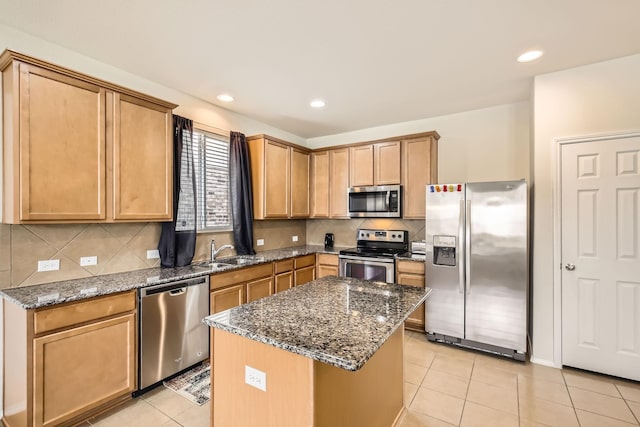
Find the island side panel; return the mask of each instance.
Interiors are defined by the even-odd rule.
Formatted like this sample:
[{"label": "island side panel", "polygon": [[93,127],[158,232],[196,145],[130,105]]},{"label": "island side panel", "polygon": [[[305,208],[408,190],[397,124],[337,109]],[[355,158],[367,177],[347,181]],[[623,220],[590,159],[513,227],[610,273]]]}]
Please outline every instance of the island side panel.
[{"label": "island side panel", "polygon": [[314,362],[315,370],[315,427],[353,427],[357,426],[378,427],[390,427],[396,424],[404,409],[403,398],[403,337],[404,331],[401,326],[359,371],[352,372],[319,362]]},{"label": "island side panel", "polygon": [[[212,333],[211,353],[212,375],[212,427],[237,426],[259,426],[272,427],[295,426],[313,426],[313,361],[302,356],[218,329],[213,328]],[[266,392],[245,383],[245,365],[266,373]]]}]

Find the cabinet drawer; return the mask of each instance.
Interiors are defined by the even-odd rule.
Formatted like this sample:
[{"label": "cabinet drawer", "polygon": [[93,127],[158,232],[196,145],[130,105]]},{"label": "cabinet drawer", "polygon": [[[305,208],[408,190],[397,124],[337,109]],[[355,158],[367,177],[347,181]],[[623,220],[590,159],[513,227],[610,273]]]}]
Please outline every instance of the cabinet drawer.
[{"label": "cabinet drawer", "polygon": [[125,312],[135,310],[136,306],[135,290],[129,292],[86,300],[39,310],[34,313],[34,334],[38,334],[79,324]]},{"label": "cabinet drawer", "polygon": [[307,255],[296,258],[295,259],[295,269],[299,269],[301,268],[310,266],[315,265],[315,254],[310,254],[312,255]]},{"label": "cabinet drawer", "polygon": [[227,272],[216,274],[212,274],[210,277],[210,289],[212,290],[228,286],[239,283],[246,282],[264,277],[271,276],[273,271],[272,262],[260,265],[238,269]]},{"label": "cabinet drawer", "polygon": [[335,266],[339,266],[338,255],[328,254],[318,254],[317,256],[319,265]]},{"label": "cabinet drawer", "polygon": [[274,274],[279,274],[283,272],[290,271],[294,268],[293,267],[294,262],[293,258],[289,258],[291,259],[280,260],[282,261],[276,261],[274,264]]},{"label": "cabinet drawer", "polygon": [[403,261],[399,260],[397,263],[397,268],[398,272],[407,273],[420,274],[425,275],[425,262],[423,261],[418,262],[414,261]]}]

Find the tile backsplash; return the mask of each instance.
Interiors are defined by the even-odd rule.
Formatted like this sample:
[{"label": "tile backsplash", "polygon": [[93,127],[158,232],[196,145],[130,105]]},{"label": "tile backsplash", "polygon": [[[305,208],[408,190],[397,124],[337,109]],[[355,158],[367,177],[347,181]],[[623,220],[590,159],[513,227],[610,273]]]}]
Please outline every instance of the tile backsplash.
[{"label": "tile backsplash", "polygon": [[324,220],[316,219],[307,221],[307,244],[313,244],[324,245],[324,233],[333,233],[335,237],[335,246],[346,247],[354,247],[356,244],[356,233],[359,228],[380,229],[408,230],[410,241],[425,239],[425,220],[387,219],[362,219],[332,220]]}]

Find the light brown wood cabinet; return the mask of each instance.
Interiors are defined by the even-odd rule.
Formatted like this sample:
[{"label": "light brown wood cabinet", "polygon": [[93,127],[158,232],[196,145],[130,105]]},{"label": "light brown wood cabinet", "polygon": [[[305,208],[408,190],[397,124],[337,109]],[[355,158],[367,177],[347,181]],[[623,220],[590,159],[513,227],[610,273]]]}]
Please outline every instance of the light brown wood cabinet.
[{"label": "light brown wood cabinet", "polygon": [[330,198],[330,218],[343,219],[348,219],[348,189],[350,185],[349,176],[349,171],[350,157],[349,148],[341,148],[339,149],[334,149],[330,151],[330,186],[329,190]]},{"label": "light brown wood cabinet", "polygon": [[0,57],[3,87],[3,130],[4,144],[3,221],[7,223],[58,223],[171,220],[172,215],[172,166],[171,111],[176,105],[11,51],[5,51]]},{"label": "light brown wood cabinet", "polygon": [[437,152],[437,147],[439,135],[435,132],[430,135],[422,137],[407,139],[402,140],[402,183],[404,188],[403,207],[403,218],[425,218],[426,202],[426,185],[438,183]]},{"label": "light brown wood cabinet", "polygon": [[388,185],[399,184],[401,180],[400,167],[401,146],[400,141],[386,141],[372,144],[354,146],[350,148],[350,186],[357,186]]},{"label": "light brown wood cabinet", "polygon": [[[4,300],[4,324],[12,327],[5,329],[4,362],[4,420],[6,425],[37,426],[74,425],[121,402],[131,399],[131,394],[136,388],[136,291],[129,292],[33,310],[26,310]],[[23,410],[6,411],[9,407]]]},{"label": "light brown wood cabinet", "polygon": [[330,151],[320,151],[311,153],[311,207],[310,218],[328,218],[330,214]]},{"label": "light brown wood cabinet", "polygon": [[298,257],[294,259],[294,286],[302,285],[311,281],[315,280],[315,272],[316,254],[311,254]]},{"label": "light brown wood cabinet", "polygon": [[[396,263],[396,282],[399,284],[415,286],[421,287],[425,287],[425,266],[424,262],[413,261],[397,260]],[[425,333],[425,303],[423,303],[413,312],[405,322],[405,329],[408,329]]]},{"label": "light brown wood cabinet", "polygon": [[258,135],[247,138],[251,163],[254,213],[254,219],[291,218],[304,218],[309,216],[309,186],[310,158],[309,151],[284,141],[265,135]]},{"label": "light brown wood cabinet", "polygon": [[330,254],[320,253],[316,255],[317,260],[316,265],[317,278],[320,278],[332,275],[338,276],[339,272],[339,260],[338,255]]},{"label": "light brown wood cabinet", "polygon": [[292,257],[288,259],[282,260],[274,262],[274,286],[275,288],[274,293],[276,293],[289,289],[293,287],[293,276],[294,262]]},{"label": "light brown wood cabinet", "polygon": [[210,275],[210,288],[211,292],[210,309],[211,313],[214,314],[273,294],[273,268],[272,263],[268,263]]}]

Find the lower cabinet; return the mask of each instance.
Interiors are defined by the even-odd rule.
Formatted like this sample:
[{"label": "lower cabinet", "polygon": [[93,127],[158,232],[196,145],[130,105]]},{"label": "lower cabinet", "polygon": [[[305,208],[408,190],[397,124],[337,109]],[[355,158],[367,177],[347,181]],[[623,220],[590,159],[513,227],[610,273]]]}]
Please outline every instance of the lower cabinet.
[{"label": "lower cabinet", "polygon": [[320,278],[332,275],[338,276],[339,272],[339,262],[338,255],[321,253],[317,255],[316,277]]},{"label": "lower cabinet", "polygon": [[292,258],[274,262],[274,282],[275,288],[274,293],[276,293],[289,289],[293,287],[293,268],[294,263]]},{"label": "lower cabinet", "polygon": [[[398,284],[425,287],[425,266],[424,262],[398,260],[396,263],[396,280]],[[425,333],[425,303],[422,303],[409,317],[405,322],[405,329],[408,329]]]},{"label": "lower cabinet", "polygon": [[210,310],[212,314],[232,308],[273,294],[273,268],[271,263],[269,263],[210,275],[210,287],[211,291]]},{"label": "lower cabinet", "polygon": [[315,280],[315,269],[316,255],[314,254],[297,257],[294,260],[294,285],[296,286],[304,284],[309,282]]},{"label": "lower cabinet", "polygon": [[4,421],[7,426],[59,426],[74,425],[108,408],[131,398],[131,394],[136,388],[136,291],[33,310],[26,310],[4,301],[4,325],[12,325],[13,332],[5,332],[4,361],[5,382],[4,387]]}]

